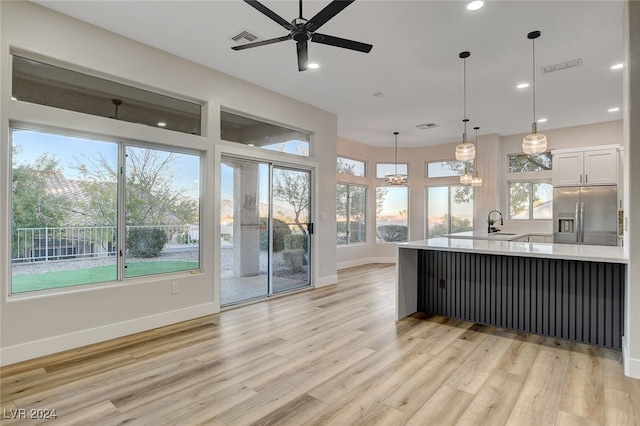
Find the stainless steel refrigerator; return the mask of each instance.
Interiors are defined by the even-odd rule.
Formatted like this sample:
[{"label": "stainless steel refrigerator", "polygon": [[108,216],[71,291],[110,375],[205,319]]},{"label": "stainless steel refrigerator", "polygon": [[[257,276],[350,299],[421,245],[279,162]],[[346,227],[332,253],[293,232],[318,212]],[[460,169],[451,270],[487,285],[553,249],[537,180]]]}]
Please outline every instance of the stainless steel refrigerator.
[{"label": "stainless steel refrigerator", "polygon": [[554,226],[554,243],[575,244],[585,244],[613,246],[617,245],[618,216],[617,211],[617,186],[589,186],[587,187],[564,187],[554,188],[553,208]]}]

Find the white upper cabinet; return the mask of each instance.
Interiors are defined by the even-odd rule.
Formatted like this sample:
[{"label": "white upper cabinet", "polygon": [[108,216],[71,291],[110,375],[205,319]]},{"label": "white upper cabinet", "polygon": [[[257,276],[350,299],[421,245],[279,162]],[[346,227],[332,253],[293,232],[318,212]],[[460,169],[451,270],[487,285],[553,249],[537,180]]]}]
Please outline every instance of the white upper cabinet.
[{"label": "white upper cabinet", "polygon": [[616,185],[618,178],[618,155],[617,148],[603,149],[583,151],[567,152],[553,152],[553,162],[552,181],[554,187],[565,186],[577,186],[581,185],[585,186],[596,185]]}]

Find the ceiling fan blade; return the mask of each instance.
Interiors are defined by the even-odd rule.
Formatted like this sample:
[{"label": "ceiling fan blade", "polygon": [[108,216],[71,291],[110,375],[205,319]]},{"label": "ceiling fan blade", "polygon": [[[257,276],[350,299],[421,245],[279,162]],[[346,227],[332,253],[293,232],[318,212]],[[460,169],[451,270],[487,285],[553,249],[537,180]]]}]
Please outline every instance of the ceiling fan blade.
[{"label": "ceiling fan blade", "polygon": [[297,51],[298,65],[299,71],[304,71],[308,69],[308,48],[306,40],[301,42],[297,42]]},{"label": "ceiling fan blade", "polygon": [[255,0],[243,0],[248,4],[274,21],[288,30],[293,30],[294,26],[283,18],[259,2]]},{"label": "ceiling fan blade", "polygon": [[290,35],[280,37],[251,43],[238,46],[233,46],[232,49],[237,51],[251,48],[256,47],[272,44],[291,39],[293,37]]},{"label": "ceiling fan blade", "polygon": [[312,18],[305,24],[305,27],[308,31],[313,32],[315,31],[340,12],[356,0],[334,0]]},{"label": "ceiling fan blade", "polygon": [[355,41],[323,34],[314,33],[312,36],[311,41],[319,43],[343,48],[368,53],[370,52],[373,46],[370,44],[363,43]]}]

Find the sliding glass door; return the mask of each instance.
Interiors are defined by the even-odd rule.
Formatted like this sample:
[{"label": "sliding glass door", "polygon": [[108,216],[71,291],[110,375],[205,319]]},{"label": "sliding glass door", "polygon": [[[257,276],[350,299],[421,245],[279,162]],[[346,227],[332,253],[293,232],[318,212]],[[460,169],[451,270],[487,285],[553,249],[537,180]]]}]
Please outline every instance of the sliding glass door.
[{"label": "sliding glass door", "polygon": [[310,214],[310,171],[281,167],[270,163],[223,156],[221,164],[221,238],[220,245],[221,267],[221,306],[227,306],[310,285]]}]

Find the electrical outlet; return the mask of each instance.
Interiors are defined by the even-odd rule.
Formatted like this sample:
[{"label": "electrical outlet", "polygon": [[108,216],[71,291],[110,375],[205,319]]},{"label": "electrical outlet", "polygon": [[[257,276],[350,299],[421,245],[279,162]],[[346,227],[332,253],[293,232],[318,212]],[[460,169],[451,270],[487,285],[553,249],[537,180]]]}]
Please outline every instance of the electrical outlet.
[{"label": "electrical outlet", "polygon": [[179,293],[179,286],[178,282],[173,282],[172,284],[171,291],[174,295]]}]

